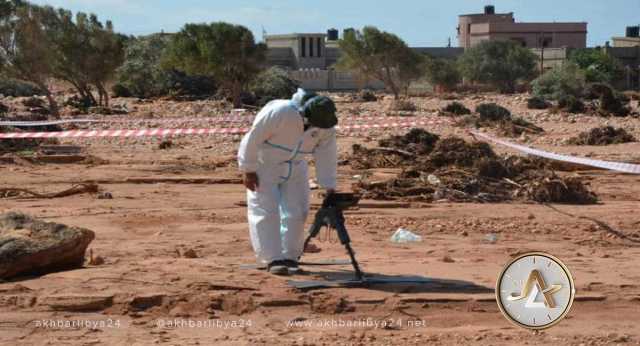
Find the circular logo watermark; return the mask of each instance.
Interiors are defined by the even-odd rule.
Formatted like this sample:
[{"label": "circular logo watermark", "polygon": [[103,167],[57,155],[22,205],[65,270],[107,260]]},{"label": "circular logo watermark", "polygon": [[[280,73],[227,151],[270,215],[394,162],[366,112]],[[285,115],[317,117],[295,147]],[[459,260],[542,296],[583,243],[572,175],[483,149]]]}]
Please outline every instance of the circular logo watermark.
[{"label": "circular logo watermark", "polygon": [[509,262],[500,274],[496,286],[496,296],[499,307],[505,317],[518,326],[529,329],[543,329],[551,327],[563,319],[571,308],[575,295],[575,288],[572,276],[567,267],[558,259],[552,255],[540,252],[533,252],[520,255]]}]

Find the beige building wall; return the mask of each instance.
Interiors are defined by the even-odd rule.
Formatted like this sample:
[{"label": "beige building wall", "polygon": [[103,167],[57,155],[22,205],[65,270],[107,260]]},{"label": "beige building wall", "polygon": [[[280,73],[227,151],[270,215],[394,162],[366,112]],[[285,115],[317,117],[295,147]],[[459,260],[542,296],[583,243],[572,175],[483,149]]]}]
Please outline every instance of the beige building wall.
[{"label": "beige building wall", "polygon": [[484,41],[491,40],[511,40],[520,42],[524,46],[530,48],[540,48],[544,44],[544,48],[585,48],[587,44],[587,23],[556,22],[540,23],[516,23],[512,13],[507,14],[496,14],[490,15],[480,14],[464,15],[459,17],[459,41],[460,47],[467,48],[473,47]]},{"label": "beige building wall", "polygon": [[636,47],[640,46],[640,37],[613,37],[612,39],[613,43],[613,47]]},{"label": "beige building wall", "polygon": [[326,34],[318,33],[300,34],[277,35],[268,35],[266,38],[266,43],[269,48],[281,49],[286,48],[290,49],[293,58],[290,67],[294,69],[321,68],[320,69],[326,68],[326,62],[325,57],[326,49],[325,44],[326,38]]}]

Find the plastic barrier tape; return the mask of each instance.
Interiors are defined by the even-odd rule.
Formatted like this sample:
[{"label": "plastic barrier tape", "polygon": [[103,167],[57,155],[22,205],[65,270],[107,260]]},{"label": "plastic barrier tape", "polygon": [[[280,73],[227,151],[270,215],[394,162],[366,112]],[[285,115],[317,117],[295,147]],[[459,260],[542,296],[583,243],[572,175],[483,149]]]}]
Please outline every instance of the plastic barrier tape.
[{"label": "plastic barrier tape", "polygon": [[475,131],[470,131],[473,135],[491,142],[515,149],[521,152],[553,160],[566,162],[601,168],[614,171],[635,174],[640,174],[640,165],[634,164],[597,160],[572,156],[553,153],[513,143],[489,136],[490,135]]},{"label": "plastic barrier tape", "polygon": [[[142,129],[130,130],[126,129],[112,130],[77,130],[53,132],[26,132],[0,133],[0,139],[44,138],[76,138],[99,137],[133,137],[156,136],[193,135],[228,134],[242,134],[248,132],[250,128],[207,128],[203,129]],[[438,121],[430,121],[396,122],[375,124],[355,125],[348,125],[336,126],[336,130],[349,131],[358,130],[379,129],[431,125],[439,122]]]},{"label": "plastic barrier tape", "polygon": [[[134,119],[130,118],[94,119],[68,119],[48,121],[0,121],[0,126],[21,127],[33,127],[80,123],[169,123],[174,122],[178,123],[185,122],[208,123],[218,123],[233,122],[244,123],[242,122],[252,123],[255,117],[251,116],[230,116],[228,117],[185,118],[156,118],[146,119],[142,118]],[[389,121],[406,120],[406,118],[400,117],[367,116],[355,117],[345,118],[341,120],[344,123],[368,121],[366,122],[382,122]]]}]

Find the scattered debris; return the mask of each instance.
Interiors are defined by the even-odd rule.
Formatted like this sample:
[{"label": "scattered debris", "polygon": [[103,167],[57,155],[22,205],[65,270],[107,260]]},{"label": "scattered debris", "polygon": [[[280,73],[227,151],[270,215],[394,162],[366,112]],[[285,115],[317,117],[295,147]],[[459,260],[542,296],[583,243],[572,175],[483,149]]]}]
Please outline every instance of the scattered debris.
[{"label": "scattered debris", "polygon": [[569,139],[568,143],[575,145],[597,145],[601,146],[604,145],[628,143],[637,141],[636,139],[623,128],[616,128],[609,126],[605,126],[603,127],[594,128],[589,131],[584,132],[575,137]]},{"label": "scattered debris", "polygon": [[46,296],[39,300],[39,305],[46,306],[55,311],[78,312],[95,312],[104,310],[112,306],[114,298],[112,295],[71,295],[66,294],[62,295],[52,295]]},{"label": "scattered debris", "polygon": [[361,146],[354,146],[354,151],[349,161],[354,169],[385,168],[402,168],[403,170],[397,177],[380,181],[372,181],[363,178],[354,184],[354,190],[365,198],[384,200],[398,199],[412,201],[437,202],[441,201],[456,202],[502,202],[516,199],[528,201],[585,204],[595,203],[598,199],[578,178],[560,178],[551,168],[549,161],[539,158],[515,156],[500,157],[496,155],[488,144],[483,142],[470,143],[460,138],[452,137],[440,139],[421,130],[415,129],[405,136],[396,136],[378,141],[380,146],[387,145],[392,147],[368,149]]},{"label": "scattered debris", "polygon": [[467,116],[465,119],[465,123],[470,124],[476,127],[495,127],[504,135],[513,137],[522,135],[524,133],[537,134],[544,133],[543,129],[519,117],[513,117],[508,109],[505,108],[494,103],[484,103],[486,104],[481,104],[475,109],[479,116]]},{"label": "scattered debris", "polygon": [[403,243],[420,242],[422,241],[422,237],[418,235],[417,235],[410,231],[402,228],[400,228],[391,236],[390,240],[395,243]]},{"label": "scattered debris", "polygon": [[455,260],[448,255],[446,255],[442,258],[442,262],[447,263],[455,263]]},{"label": "scattered debris", "polygon": [[95,236],[94,232],[84,228],[72,227],[60,224],[43,222],[25,214],[10,212],[0,216],[0,278],[4,279],[14,277],[18,275],[47,273],[58,270],[79,267],[83,265],[85,258],[85,251]]},{"label": "scattered debris", "polygon": [[485,241],[491,244],[495,244],[497,242],[498,238],[497,234],[493,233],[488,233],[490,234],[486,234],[484,238]]},{"label": "scattered debris", "polygon": [[47,199],[59,198],[66,197],[79,194],[90,193],[98,193],[99,188],[97,184],[87,183],[82,183],[84,184],[79,184],[61,192],[41,194],[27,189],[17,188],[0,188],[0,198],[19,197],[27,197],[23,195],[26,195],[29,197],[33,197]]},{"label": "scattered debris", "polygon": [[170,140],[164,140],[158,145],[158,149],[163,150],[169,149],[173,147],[173,142]]},{"label": "scattered debris", "polygon": [[109,200],[113,199],[113,195],[109,192],[101,192],[97,194],[97,199],[105,200]]},{"label": "scattered debris", "polygon": [[79,155],[82,151],[82,147],[73,145],[41,145],[38,149],[39,152],[45,155]]},{"label": "scattered debris", "polygon": [[199,258],[200,257],[194,249],[190,248],[183,251],[182,250],[181,257],[191,259]]},{"label": "scattered debris", "polygon": [[88,264],[91,265],[96,266],[103,265],[105,262],[104,258],[100,256],[95,256],[94,258],[93,249],[89,249],[89,259]]}]

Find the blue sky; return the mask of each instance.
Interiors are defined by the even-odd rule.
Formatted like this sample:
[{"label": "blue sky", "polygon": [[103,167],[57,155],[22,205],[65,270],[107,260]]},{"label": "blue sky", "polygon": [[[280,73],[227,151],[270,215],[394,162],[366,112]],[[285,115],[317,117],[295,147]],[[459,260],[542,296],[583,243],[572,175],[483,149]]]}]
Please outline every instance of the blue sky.
[{"label": "blue sky", "polygon": [[32,0],[32,2],[81,11],[96,13],[102,19],[111,19],[119,32],[137,35],[163,31],[175,32],[187,22],[201,22],[224,21],[245,25],[253,31],[257,39],[262,38],[262,27],[270,34],[277,34],[297,32],[323,32],[332,27],[342,30],[347,27],[359,28],[365,25],[373,25],[396,34],[413,46],[445,46],[450,36],[453,46],[457,45],[456,34],[457,14],[482,12],[484,5],[490,3],[496,6],[498,12],[514,12],[517,21],[585,21],[589,23],[588,42],[590,46],[603,44],[613,36],[624,35],[625,27],[640,24],[640,0],[495,0],[488,2],[473,0],[402,0],[390,1],[358,0],[319,0],[315,1],[271,0],[121,0]]}]

